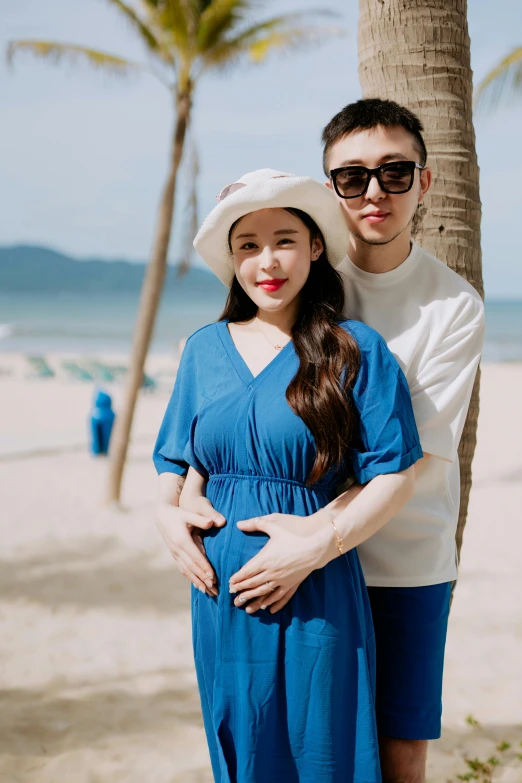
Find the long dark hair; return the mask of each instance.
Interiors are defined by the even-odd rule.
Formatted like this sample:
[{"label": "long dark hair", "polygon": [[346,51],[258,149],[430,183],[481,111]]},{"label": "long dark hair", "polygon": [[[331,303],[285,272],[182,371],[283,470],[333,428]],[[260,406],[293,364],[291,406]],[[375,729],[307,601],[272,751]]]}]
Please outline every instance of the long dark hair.
[{"label": "long dark hair", "polygon": [[[316,457],[306,484],[315,484],[334,466],[340,466],[348,446],[356,441],[357,421],[351,402],[351,389],[360,365],[359,347],[353,337],[337,323],[343,319],[344,291],[340,274],[330,265],[325,251],[311,265],[310,274],[300,293],[300,309],[292,331],[294,346],[300,362],[298,371],[287,388],[286,398],[294,413],[302,419],[313,435],[316,447]],[[224,310],[218,320],[247,321],[255,318],[258,308],[234,277]],[[307,213],[295,208],[287,208],[288,212],[299,218],[309,230],[311,243],[319,237],[326,248],[322,234],[315,222]]]}]

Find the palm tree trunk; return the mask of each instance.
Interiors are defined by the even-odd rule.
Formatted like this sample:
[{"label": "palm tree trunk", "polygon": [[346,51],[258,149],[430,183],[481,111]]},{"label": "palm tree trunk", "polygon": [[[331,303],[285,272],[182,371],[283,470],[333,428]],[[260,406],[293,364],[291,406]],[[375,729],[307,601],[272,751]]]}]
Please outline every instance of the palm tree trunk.
[{"label": "palm tree trunk", "polygon": [[124,469],[129,443],[136,402],[143,380],[144,367],[151,340],[166,273],[168,253],[174,209],[177,174],[182,157],[185,137],[191,109],[191,92],[189,90],[176,96],[176,120],[171,153],[170,169],[163,193],[160,208],[156,239],[151,259],[147,267],[141,293],[137,319],[134,332],[132,349],[123,405],[117,417],[111,444],[108,482],[106,499],[107,503],[119,503]]},{"label": "palm tree trunk", "polygon": [[[425,127],[425,139],[435,180],[422,212],[422,226],[415,238],[421,245],[470,282],[483,297],[483,284],[481,271],[479,173],[475,148],[475,136],[472,120],[472,73],[470,65],[470,41],[468,33],[466,0],[360,0],[360,15],[358,35],[359,75],[364,97],[388,98],[408,107],[419,116]],[[479,375],[477,375],[469,411],[459,449],[461,469],[461,500],[456,540],[459,557],[471,486],[471,465],[475,449],[479,401]]]}]

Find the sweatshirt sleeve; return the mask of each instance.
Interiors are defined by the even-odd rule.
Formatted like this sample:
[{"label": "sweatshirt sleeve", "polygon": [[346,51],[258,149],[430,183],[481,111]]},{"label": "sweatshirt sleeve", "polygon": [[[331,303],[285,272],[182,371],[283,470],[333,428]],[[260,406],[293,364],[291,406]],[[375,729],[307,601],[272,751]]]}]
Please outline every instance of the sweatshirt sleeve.
[{"label": "sweatshirt sleeve", "polygon": [[455,318],[446,328],[435,348],[425,360],[410,384],[412,402],[423,451],[449,461],[455,460],[470,401],[474,381],[483,345],[485,328],[484,307],[479,297],[470,294],[462,304]]}]

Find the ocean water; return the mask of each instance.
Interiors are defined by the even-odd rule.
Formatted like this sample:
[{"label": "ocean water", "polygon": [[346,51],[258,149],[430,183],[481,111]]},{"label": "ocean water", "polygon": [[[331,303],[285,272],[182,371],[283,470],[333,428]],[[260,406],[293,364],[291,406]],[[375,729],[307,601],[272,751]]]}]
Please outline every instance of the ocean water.
[{"label": "ocean water", "polygon": [[[27,354],[66,353],[76,354],[125,353],[129,351],[138,303],[137,295],[127,294],[118,296],[69,294],[54,295],[28,294],[0,294],[0,353],[14,352]],[[225,303],[226,291],[225,287],[214,292],[206,292],[204,296],[170,293],[163,298],[156,325],[151,351],[157,353],[176,350],[179,340],[218,317]],[[486,300],[486,338],[484,356],[485,362],[509,362],[522,361],[522,301],[510,301]]]},{"label": "ocean water", "polygon": [[[44,295],[33,293],[0,294],[0,352],[19,352],[27,354],[63,353],[82,354],[111,353],[127,353],[130,347],[139,301],[138,294],[125,293],[117,296],[113,294],[88,295],[64,293],[57,295]],[[157,353],[175,350],[180,339],[187,336],[200,327],[218,318],[225,304],[226,290],[223,285],[223,295],[219,292],[190,297],[168,294],[163,297],[156,322],[151,351]]]}]

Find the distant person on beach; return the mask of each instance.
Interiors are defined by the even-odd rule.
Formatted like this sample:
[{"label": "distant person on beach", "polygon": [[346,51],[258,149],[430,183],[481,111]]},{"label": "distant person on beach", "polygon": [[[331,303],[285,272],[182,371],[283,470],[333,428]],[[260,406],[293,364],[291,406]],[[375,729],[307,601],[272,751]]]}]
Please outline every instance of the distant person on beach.
[{"label": "distant person on beach", "polygon": [[[416,461],[423,458],[406,379],[382,337],[368,325],[343,317],[350,309],[337,268],[343,260],[349,240],[346,222],[333,192],[312,179],[264,169],[247,175],[223,190],[195,239],[196,250],[231,292],[220,320],[195,332],[188,339],[154,451],[154,462],[159,475],[157,524],[182,573],[192,582],[193,646],[203,714],[215,781],[221,783],[312,782],[323,783],[381,783],[375,709],[375,645],[370,606],[356,547],[395,517],[413,493]],[[338,487],[354,476],[358,489],[338,494]]]}]

